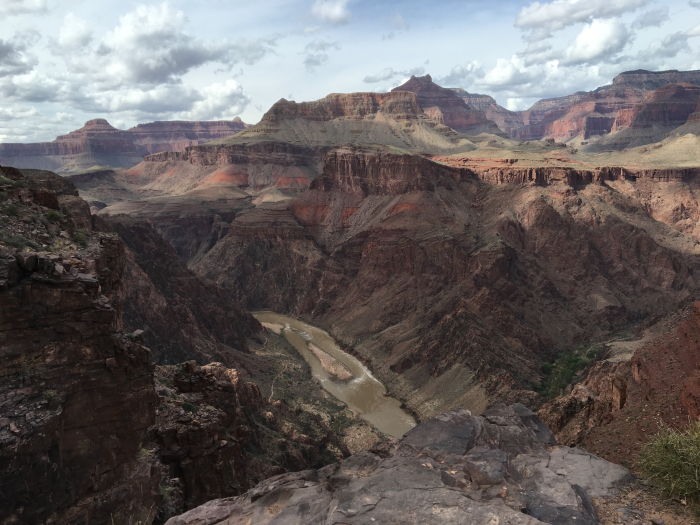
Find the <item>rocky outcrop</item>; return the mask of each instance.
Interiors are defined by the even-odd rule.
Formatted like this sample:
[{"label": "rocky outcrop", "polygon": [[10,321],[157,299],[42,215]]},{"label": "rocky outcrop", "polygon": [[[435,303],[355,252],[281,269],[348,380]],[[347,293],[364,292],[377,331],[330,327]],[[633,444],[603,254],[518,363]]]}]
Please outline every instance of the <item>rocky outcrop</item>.
[{"label": "rocky outcrop", "polygon": [[700,303],[696,303],[660,320],[653,328],[653,335],[646,333],[641,334],[644,338],[628,359],[605,359],[595,364],[583,382],[576,385],[571,393],[548,402],[537,414],[550,426],[558,441],[572,446],[579,445],[617,461],[633,465],[646,440],[657,431],[659,423],[674,428],[682,428],[698,415],[697,370],[700,365],[695,342],[700,333]]},{"label": "rocky outcrop", "polygon": [[686,82],[691,84],[700,85],[700,71],[683,71],[673,70],[656,72],[644,70],[636,70],[619,74],[613,80],[613,85],[622,85],[629,86],[642,91],[651,91],[672,83]]},{"label": "rocky outcrop", "polygon": [[483,111],[469,106],[462,97],[458,96],[453,90],[441,87],[434,83],[429,75],[421,77],[412,76],[406,83],[393,89],[392,92],[412,92],[417,94],[419,104],[426,115],[440,123],[465,134],[474,135],[481,133],[490,133],[501,134],[500,129],[491,121],[487,117]]},{"label": "rocky outcrop", "polygon": [[301,410],[294,410],[281,401],[270,403],[264,400],[256,384],[244,381],[240,372],[217,362],[200,367],[191,361],[177,366],[157,367],[156,376],[159,405],[155,425],[150,429],[146,446],[150,456],[158,459],[163,475],[161,490],[163,501],[156,516],[156,523],[162,523],[172,516],[193,508],[212,499],[240,495],[260,480],[287,472],[319,467],[350,455],[338,438],[319,417]]},{"label": "rocky outcrop", "polygon": [[559,141],[568,141],[578,136],[585,140],[598,135],[605,135],[610,133],[619,111],[632,108],[643,100],[643,93],[626,85],[620,85],[600,89],[590,93],[578,93],[574,96],[552,100],[550,104],[541,101],[528,111],[530,115],[524,119],[526,126],[512,132],[512,137],[521,140],[537,140],[545,138],[552,138]]},{"label": "rocky outcrop", "polygon": [[415,118],[422,113],[417,95],[404,92],[398,93],[368,93],[332,94],[318,101],[298,103],[282,99],[275,104],[265,114],[261,120],[261,124],[279,122],[280,120],[300,118],[310,121],[329,121],[336,118],[345,117],[361,119],[367,116],[380,113],[394,115],[405,118]]},{"label": "rocky outcrop", "polygon": [[[81,209],[76,206],[61,208],[59,204],[77,199],[70,191],[65,194],[61,188],[72,188],[55,175],[38,174],[28,179],[16,170],[2,169],[15,186],[3,188],[2,200],[5,204],[0,247],[0,358],[2,365],[0,388],[0,465],[3,488],[0,494],[0,521],[21,524],[45,522],[60,524],[87,522],[101,524],[139,520],[143,523],[152,522],[159,474],[154,462],[136,455],[155,416],[156,400],[148,349],[122,335],[120,294],[123,289],[124,246],[116,236],[77,230],[76,224],[82,225]],[[19,226],[37,218],[27,237]],[[51,250],[40,246],[51,241]]]},{"label": "rocky outcrop", "polygon": [[0,162],[26,168],[51,169],[69,173],[97,166],[130,167],[138,163],[146,155],[163,151],[178,151],[186,147],[227,137],[249,127],[239,119],[232,121],[202,122],[157,122],[142,124],[128,130],[120,130],[112,126],[104,119],[89,120],[81,129],[57,137],[53,142],[20,144],[6,143],[0,144]]},{"label": "rocky outcrop", "polygon": [[251,127],[236,116],[232,121],[159,121],[138,125],[126,131],[134,144],[145,150],[149,155],[163,151],[180,151],[188,147],[225,138]]},{"label": "rocky outcrop", "polygon": [[173,364],[194,360],[201,365],[216,361],[221,362],[231,367],[239,366],[236,356],[242,352],[248,352],[246,338],[262,331],[260,324],[237,304],[219,287],[213,283],[203,282],[188,269],[172,247],[158,235],[148,223],[121,216],[106,219],[109,229],[119,234],[126,244],[126,279],[130,285],[124,290],[124,327],[127,332],[142,330],[144,343],[151,349],[153,361],[159,364]]},{"label": "rocky outcrop", "polygon": [[215,500],[168,521],[168,525],[227,522],[260,525],[269,523],[304,524],[404,523],[445,524],[470,522],[479,523],[505,523],[534,525],[540,523],[600,523],[592,500],[610,495],[631,477],[626,470],[579,449],[555,446],[551,432],[524,406],[515,404],[511,407],[499,406],[488,410],[478,417],[465,410],[451,411],[418,425],[399,441],[381,443],[371,450],[359,452],[343,462],[315,471],[307,471],[270,478],[241,497]]},{"label": "rocky outcrop", "polygon": [[499,105],[493,97],[487,95],[470,93],[460,88],[452,88],[451,90],[468,104],[472,109],[483,111],[488,119],[494,122],[509,137],[512,131],[523,126],[525,112],[521,112],[511,111]]},{"label": "rocky outcrop", "polygon": [[418,156],[408,154],[400,155],[357,148],[347,148],[330,151],[324,158],[323,174],[312,183],[310,188],[328,192],[334,191],[366,197],[370,195],[386,195],[395,196],[410,192],[433,190],[436,184],[449,184],[450,178],[456,183],[461,182],[463,177],[471,175],[469,172],[442,166]]}]

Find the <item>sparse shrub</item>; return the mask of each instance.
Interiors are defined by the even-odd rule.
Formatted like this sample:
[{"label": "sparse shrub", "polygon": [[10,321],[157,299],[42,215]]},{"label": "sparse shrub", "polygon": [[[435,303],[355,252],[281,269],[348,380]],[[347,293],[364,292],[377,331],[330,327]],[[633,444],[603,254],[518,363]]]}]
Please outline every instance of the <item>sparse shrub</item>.
[{"label": "sparse shrub", "polygon": [[168,486],[161,483],[160,485],[159,483],[159,492],[163,497],[165,503],[168,504],[172,502],[173,496],[173,488]]},{"label": "sparse shrub", "polygon": [[46,214],[46,218],[49,222],[53,222],[55,223],[59,222],[62,218],[61,214],[58,212],[54,210],[49,210]]},{"label": "sparse shrub", "polygon": [[198,408],[197,405],[187,401],[183,401],[181,407],[187,412],[194,413],[198,412]]},{"label": "sparse shrub", "polygon": [[695,421],[683,432],[662,426],[656,435],[651,438],[645,446],[639,458],[639,466],[641,471],[651,480],[658,484],[666,495],[674,498],[700,501],[700,421]]},{"label": "sparse shrub", "polygon": [[0,241],[4,242],[8,246],[21,250],[26,247],[30,247],[34,250],[37,250],[39,246],[35,242],[20,235],[14,235],[6,233],[0,231]]},{"label": "sparse shrub", "polygon": [[138,453],[138,457],[146,457],[150,455],[151,453],[151,451],[145,448],[140,448],[140,449]]},{"label": "sparse shrub", "polygon": [[19,210],[17,206],[13,204],[9,204],[11,205],[6,206],[3,210],[4,213],[9,216],[18,216],[19,212]]},{"label": "sparse shrub", "polygon": [[50,405],[54,399],[55,399],[57,394],[56,391],[52,390],[48,390],[44,392],[44,396],[47,401],[48,401]]},{"label": "sparse shrub", "polygon": [[83,247],[87,246],[87,241],[88,239],[87,234],[81,231],[77,231],[73,237],[73,241],[77,244]]}]

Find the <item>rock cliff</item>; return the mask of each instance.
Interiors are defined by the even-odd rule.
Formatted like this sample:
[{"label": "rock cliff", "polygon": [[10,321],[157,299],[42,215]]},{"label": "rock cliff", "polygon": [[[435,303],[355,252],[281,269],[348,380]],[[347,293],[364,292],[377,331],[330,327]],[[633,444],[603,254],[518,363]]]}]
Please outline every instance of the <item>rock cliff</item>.
[{"label": "rock cliff", "polygon": [[673,70],[656,72],[644,70],[636,70],[619,74],[613,80],[613,85],[626,85],[644,91],[651,91],[659,88],[667,84],[685,82],[700,85],[700,71],[683,71]]},{"label": "rock cliff", "polygon": [[[422,158],[374,148],[341,148],[326,154],[322,175],[313,182],[310,190],[290,201],[262,204],[234,218],[226,235],[191,266],[197,275],[214,280],[250,308],[266,308],[301,316],[330,329],[334,336],[367,361],[389,390],[424,418],[456,405],[482,410],[492,399],[521,399],[536,403],[536,398],[521,391],[539,381],[538,363],[562,349],[652,315],[666,313],[697,290],[695,275],[700,253],[693,239],[678,235],[670,226],[652,219],[643,204],[608,186],[619,179],[632,186],[636,177],[621,170],[582,171],[542,169],[542,177],[517,179],[504,187],[491,184],[470,168],[450,168]],[[663,185],[657,174],[647,184]],[[662,180],[675,180],[669,171]]]},{"label": "rock cliff", "polygon": [[2,488],[0,496],[0,520],[9,523],[85,523],[106,524],[134,519],[150,524],[159,476],[154,463],[136,455],[150,425],[154,423],[156,400],[148,349],[121,334],[121,293],[123,289],[124,247],[118,237],[90,232],[88,207],[72,194],[76,191],[55,175],[39,173],[27,179],[18,171],[2,167],[6,182],[2,187],[3,199],[0,259],[0,357],[2,364],[0,427],[0,445]]},{"label": "rock cliff", "polygon": [[575,385],[571,393],[550,401],[539,412],[539,416],[549,425],[559,441],[572,446],[579,445],[618,462],[634,465],[645,441],[655,433],[659,424],[674,428],[683,428],[700,414],[699,365],[695,341],[700,334],[700,303],[696,302],[660,319],[655,323],[646,323],[634,339],[627,343],[611,344],[581,383]]},{"label": "rock cliff", "polygon": [[458,96],[453,90],[441,87],[434,83],[429,75],[422,77],[412,76],[410,80],[398,87],[394,88],[391,92],[413,92],[417,94],[418,102],[425,113],[431,118],[457,131],[470,135],[477,135],[481,133],[501,134],[500,130],[496,124],[488,119],[484,111],[469,106],[462,97]]},{"label": "rock cliff", "polygon": [[53,142],[20,144],[6,143],[0,144],[0,162],[24,168],[47,169],[68,173],[79,171],[96,166],[131,167],[140,162],[144,156],[162,151],[178,151],[186,147],[227,137],[248,128],[241,120],[208,122],[157,122],[142,124],[127,130],[120,130],[112,126],[104,119],[89,120],[81,129],[57,137]]},{"label": "rock cliff", "polygon": [[600,523],[594,502],[611,494],[631,478],[627,470],[577,448],[557,447],[549,429],[523,405],[497,406],[476,417],[466,410],[450,411],[419,425],[398,441],[381,443],[371,450],[358,452],[340,464],[271,478],[240,497],[216,500],[169,520],[168,525],[223,523],[259,525],[279,523],[294,524],[419,523],[423,524],[498,523],[533,525],[544,523]]}]

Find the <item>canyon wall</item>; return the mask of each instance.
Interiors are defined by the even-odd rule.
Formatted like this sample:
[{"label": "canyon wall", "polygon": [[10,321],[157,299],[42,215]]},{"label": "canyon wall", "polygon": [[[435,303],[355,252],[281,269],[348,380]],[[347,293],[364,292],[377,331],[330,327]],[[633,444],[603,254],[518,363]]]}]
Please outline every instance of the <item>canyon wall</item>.
[{"label": "canyon wall", "polygon": [[226,235],[191,266],[198,275],[214,280],[250,308],[267,308],[300,316],[325,327],[367,362],[388,388],[424,418],[451,406],[483,407],[495,399],[537,401],[524,391],[539,380],[538,364],[561,350],[648,316],[667,312],[697,290],[698,249],[692,239],[678,236],[674,229],[651,218],[643,206],[607,186],[609,180],[627,182],[646,175],[651,180],[683,181],[683,170],[640,174],[610,168],[593,171],[566,169],[523,170],[523,175],[500,173],[513,184],[493,185],[472,168],[449,168],[415,156],[357,147],[337,149],[326,155],[322,174],[312,182],[311,189],[292,201],[262,204],[236,217]]}]

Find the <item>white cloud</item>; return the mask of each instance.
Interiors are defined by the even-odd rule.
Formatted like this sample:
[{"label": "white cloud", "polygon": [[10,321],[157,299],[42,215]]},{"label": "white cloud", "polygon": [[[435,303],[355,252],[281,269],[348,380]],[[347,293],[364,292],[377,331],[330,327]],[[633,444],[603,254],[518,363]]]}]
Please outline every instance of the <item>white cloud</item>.
[{"label": "white cloud", "polygon": [[15,105],[17,106],[0,107],[0,121],[6,121],[20,119],[26,119],[31,117],[41,115],[35,107],[29,106]]},{"label": "white cloud", "polygon": [[8,16],[13,15],[29,13],[38,13],[47,11],[48,4],[47,0],[2,0],[0,3],[0,15],[4,15]]},{"label": "white cloud", "polygon": [[[150,86],[180,82],[180,77],[193,69],[208,63],[220,63],[229,68],[238,63],[253,64],[271,52],[275,40],[241,40],[234,42],[224,40],[206,42],[193,37],[185,32],[186,19],[183,12],[172,10],[166,2],[155,6],[138,5],[135,10],[120,17],[118,26],[107,32],[100,43],[93,47],[88,54],[81,56],[66,52],[64,56],[71,72],[86,75],[88,81],[99,84],[100,89],[115,89],[120,86],[131,88],[135,86]],[[66,29],[65,42],[89,38],[81,28],[82,22],[70,19],[70,29]]]},{"label": "white cloud", "polygon": [[395,30],[400,31],[407,31],[410,29],[410,25],[401,15],[397,14],[391,19],[392,26]]},{"label": "white cloud", "polygon": [[88,27],[86,22],[76,17],[73,13],[69,13],[65,17],[62,25],[59,31],[59,36],[57,42],[59,46],[74,49],[81,48],[88,45],[92,39],[92,32]]},{"label": "white cloud", "polygon": [[512,97],[507,99],[506,109],[513,111],[522,111],[528,109],[528,104],[521,98],[514,98]]},{"label": "white cloud", "polygon": [[404,78],[406,77],[423,75],[425,72],[425,67],[417,67],[410,70],[404,71],[397,71],[392,68],[386,68],[374,75],[366,76],[363,80],[364,83],[375,83],[392,80],[398,77]]},{"label": "white cloud", "polygon": [[4,40],[0,39],[0,78],[15,75],[28,73],[37,63],[37,59],[27,53],[27,45],[24,38],[16,36],[13,40]]},{"label": "white cloud", "polygon": [[477,79],[482,78],[486,75],[480,62],[476,61],[473,61],[466,64],[453,67],[449,75],[435,80],[440,85],[446,87],[458,87],[472,84]]},{"label": "white cloud", "polygon": [[324,41],[319,39],[316,39],[306,45],[302,54],[306,55],[304,62],[306,69],[310,72],[314,72],[316,68],[326,63],[329,59],[329,55],[324,52],[333,49],[337,50],[341,47],[336,43]]},{"label": "white cloud", "polygon": [[641,29],[649,27],[660,27],[662,24],[670,19],[670,10],[668,6],[649,11],[639,16],[632,24],[635,29]]},{"label": "white cloud", "polygon": [[250,102],[250,98],[244,93],[240,85],[234,80],[231,79],[222,84],[213,84],[203,89],[202,92],[203,97],[200,101],[195,102],[191,110],[180,113],[180,118],[191,120],[197,120],[232,119],[240,114]]},{"label": "white cloud", "polygon": [[612,56],[620,53],[631,40],[632,35],[625,25],[617,19],[608,19],[600,20],[596,19],[585,26],[565,53],[565,63],[574,64],[589,63],[608,59]]},{"label": "white cloud", "polygon": [[498,59],[495,67],[491,70],[487,72],[481,81],[480,84],[490,87],[493,91],[500,91],[510,89],[527,84],[533,80],[533,75],[531,71],[521,67],[520,61],[516,56],[510,60],[502,59]]},{"label": "white cloud", "polygon": [[347,6],[349,0],[316,0],[311,10],[312,14],[324,22],[339,25],[348,23],[350,18],[350,13]]},{"label": "white cloud", "polygon": [[633,11],[650,3],[652,0],[555,0],[547,3],[534,2],[520,11],[516,19],[515,26],[525,30],[532,30],[531,41],[551,36],[552,32],[561,30],[576,23],[589,22],[595,19],[615,17],[627,12]]}]

